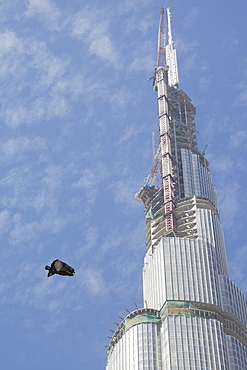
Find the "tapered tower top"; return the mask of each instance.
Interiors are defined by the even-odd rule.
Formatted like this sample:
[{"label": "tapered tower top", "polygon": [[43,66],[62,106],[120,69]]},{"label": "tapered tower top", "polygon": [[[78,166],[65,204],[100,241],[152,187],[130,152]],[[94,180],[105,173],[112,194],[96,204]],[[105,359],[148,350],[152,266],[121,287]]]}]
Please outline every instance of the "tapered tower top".
[{"label": "tapered tower top", "polygon": [[169,86],[172,86],[178,88],[179,84],[178,72],[177,61],[176,49],[174,47],[174,43],[172,35],[172,20],[171,22],[172,17],[171,13],[170,8],[167,9],[168,31],[168,41],[166,46],[166,26],[164,10],[162,6],[160,9],[160,18],[158,38],[158,44],[157,67],[168,67],[168,82]]}]

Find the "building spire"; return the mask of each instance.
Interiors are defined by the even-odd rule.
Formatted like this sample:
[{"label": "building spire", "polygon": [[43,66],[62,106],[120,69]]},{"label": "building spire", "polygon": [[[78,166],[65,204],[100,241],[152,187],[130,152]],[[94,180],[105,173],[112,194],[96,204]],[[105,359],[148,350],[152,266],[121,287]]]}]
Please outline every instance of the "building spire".
[{"label": "building spire", "polygon": [[179,84],[178,71],[177,59],[176,50],[174,47],[174,42],[172,36],[172,17],[171,13],[170,8],[167,9],[168,27],[168,46],[167,44],[165,48],[166,60],[166,64],[169,68],[168,73],[168,84],[177,88],[178,88]]},{"label": "building spire", "polygon": [[170,8],[167,9],[168,23],[168,43],[169,45],[173,45],[174,47],[174,44],[172,36],[172,26],[171,21],[172,17],[171,13]]}]

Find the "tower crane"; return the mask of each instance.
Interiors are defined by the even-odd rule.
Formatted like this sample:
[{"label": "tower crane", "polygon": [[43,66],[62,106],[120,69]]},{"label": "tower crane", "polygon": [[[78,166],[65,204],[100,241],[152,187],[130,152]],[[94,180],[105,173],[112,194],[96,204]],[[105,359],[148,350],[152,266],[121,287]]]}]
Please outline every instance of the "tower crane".
[{"label": "tower crane", "polygon": [[162,7],[160,7],[160,21],[159,25],[158,42],[157,64],[157,67],[161,66],[165,67],[166,65],[166,28],[164,12],[164,8]]}]

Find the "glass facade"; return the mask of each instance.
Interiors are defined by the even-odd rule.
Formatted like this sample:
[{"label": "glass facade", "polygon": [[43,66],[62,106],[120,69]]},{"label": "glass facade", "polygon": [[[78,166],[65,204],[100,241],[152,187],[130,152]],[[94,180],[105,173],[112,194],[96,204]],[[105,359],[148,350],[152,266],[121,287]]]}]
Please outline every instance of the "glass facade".
[{"label": "glass facade", "polygon": [[209,199],[213,203],[216,208],[217,206],[217,198],[215,188],[212,183],[211,176],[207,168],[201,163],[199,155],[193,153],[189,150],[181,148],[181,152],[182,162],[184,185],[184,193],[185,197],[189,197],[195,195]]},{"label": "glass facade", "polygon": [[215,251],[212,245],[209,243],[195,239],[171,238],[163,238],[158,245],[153,254],[147,254],[145,258],[145,265],[143,273],[144,287],[144,300],[148,307],[152,307],[160,310],[166,300],[191,301],[196,301],[218,305],[219,301],[219,293],[217,281],[217,277],[215,273]]},{"label": "glass facade", "polygon": [[138,310],[130,314],[124,321],[120,330],[121,334],[116,332],[110,344],[108,355],[109,361],[107,366],[107,370],[146,370],[151,369],[156,370],[161,369],[161,357],[160,334],[161,325],[160,318],[157,311],[153,310],[149,310],[141,309],[143,310]]},{"label": "glass facade", "polygon": [[[241,322],[242,322],[245,327],[247,327],[247,300],[243,293],[240,290],[228,277],[220,275],[219,279],[221,298],[221,306],[222,310],[228,312],[233,315]],[[247,340],[247,332],[246,334],[246,342]]]},{"label": "glass facade", "polygon": [[210,243],[213,247],[215,251],[215,268],[217,273],[223,275],[228,276],[228,271],[226,255],[224,237],[222,227],[220,221],[219,216],[213,212],[209,209],[198,208],[196,211],[197,231],[198,239],[205,240]]},{"label": "glass facade", "polygon": [[198,317],[175,316],[167,317],[167,318],[161,329],[161,341],[164,351],[162,359],[162,369],[166,370],[175,369],[187,370],[194,369],[208,369],[223,370],[228,369],[228,364],[226,347],[221,323],[215,320],[205,319]]},{"label": "glass facade", "polygon": [[246,346],[245,346],[235,338],[231,336],[227,336],[226,339],[228,356],[229,360],[229,369],[234,370],[242,370],[247,369],[247,351]]}]

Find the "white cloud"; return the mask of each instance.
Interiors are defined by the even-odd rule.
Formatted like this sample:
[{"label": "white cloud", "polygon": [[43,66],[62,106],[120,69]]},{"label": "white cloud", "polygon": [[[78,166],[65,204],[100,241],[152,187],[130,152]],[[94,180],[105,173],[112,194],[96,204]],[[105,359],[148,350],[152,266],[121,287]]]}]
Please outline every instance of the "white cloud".
[{"label": "white cloud", "polygon": [[[198,42],[194,40],[195,41],[191,40],[188,41],[183,38],[177,37],[176,40],[176,49],[178,50],[179,56],[180,57],[179,61],[181,65],[180,69],[183,75],[185,76],[189,75],[190,71],[198,69],[198,64],[197,60],[198,56],[197,54]],[[200,63],[200,67],[202,70],[206,68],[205,60],[202,65]]]},{"label": "white cloud", "polygon": [[194,24],[198,21],[199,17],[199,8],[195,6],[190,9],[189,10],[185,17],[184,22],[183,20],[183,25],[188,28],[194,26]]},{"label": "white cloud", "polygon": [[26,17],[32,17],[36,16],[40,18],[47,25],[52,29],[54,29],[59,30],[61,26],[60,24],[62,15],[60,9],[50,0],[28,0],[28,6],[26,11],[25,14]]},{"label": "white cloud", "polygon": [[137,7],[146,6],[152,2],[154,2],[151,0],[124,0],[122,6],[124,10],[129,11],[137,11],[135,10],[139,8]]},{"label": "white cloud", "polygon": [[196,53],[193,53],[188,56],[189,57],[184,58],[184,60],[182,66],[182,71],[188,73],[190,71],[195,69],[196,65],[196,61],[197,55]]},{"label": "white cloud", "polygon": [[229,173],[232,169],[234,165],[235,162],[232,160],[231,156],[221,156],[219,155],[215,156],[211,155],[209,158],[210,162],[212,162],[212,167],[215,173],[217,173],[222,172],[226,174],[227,172]]},{"label": "white cloud", "polygon": [[6,209],[1,212],[0,213],[0,233],[4,233],[8,231],[10,227],[11,223],[11,218],[10,211],[7,209]]},{"label": "white cloud", "polygon": [[98,269],[91,267],[78,271],[78,277],[80,274],[80,281],[82,286],[86,288],[89,294],[95,296],[106,294],[108,290],[106,282],[103,277],[103,274],[101,270],[97,268]]},{"label": "white cloud", "polygon": [[211,82],[211,76],[207,75],[205,76],[204,76],[199,79],[199,83],[201,90],[205,92],[209,91]]},{"label": "white cloud", "polygon": [[1,180],[0,185],[5,189],[6,197],[2,197],[2,203],[8,205],[10,208],[17,205],[22,208],[32,206],[34,199],[39,198],[40,192],[44,192],[46,199],[46,204],[50,209],[54,204],[55,200],[61,187],[61,181],[64,174],[63,167],[61,166],[49,165],[43,169],[40,174],[39,170],[35,171],[33,166],[22,166],[11,169],[5,177]]},{"label": "white cloud", "polygon": [[[52,331],[57,326],[55,317],[59,314],[60,319],[63,320],[65,310],[72,309],[73,304],[71,298],[74,293],[74,288],[70,290],[70,280],[65,278],[65,279],[55,275],[53,278],[47,278],[44,270],[44,266],[38,265],[34,262],[29,262],[28,257],[26,262],[19,263],[18,269],[17,271],[16,266],[11,266],[9,272],[8,280],[6,280],[4,285],[5,291],[11,286],[13,290],[13,294],[10,298],[18,308],[25,306],[27,309],[31,307],[40,310],[48,311],[50,317],[52,314],[52,318],[45,326],[45,330]],[[29,316],[29,325],[32,325],[32,315]],[[7,305],[10,302],[6,302]]]},{"label": "white cloud", "polygon": [[241,130],[237,131],[233,134],[230,137],[230,146],[231,148],[235,148],[244,149],[245,150],[247,146],[246,141],[247,143],[247,131],[245,130]]},{"label": "white cloud", "polygon": [[[27,248],[29,249],[32,244],[38,237],[43,228],[37,221],[33,221],[29,222],[19,213],[17,213],[13,215],[12,220],[12,228],[9,234],[9,241],[12,246],[22,246],[22,251],[23,251]],[[49,230],[50,228],[51,227],[49,223]],[[47,218],[44,219],[47,220]]]},{"label": "white cloud", "polygon": [[102,259],[108,251],[114,250],[118,250],[118,249],[124,241],[123,234],[118,229],[114,228],[106,235],[106,237],[104,241],[102,241],[102,246],[96,256],[98,261],[101,261]]},{"label": "white cloud", "polygon": [[151,14],[146,14],[142,16],[138,25],[139,30],[144,34],[146,34],[153,25],[153,19]]},{"label": "white cloud", "polygon": [[64,170],[62,166],[60,165],[49,165],[45,170],[45,175],[42,180],[47,188],[45,189],[53,192],[56,191],[56,193],[59,189],[61,185],[61,180],[64,174]]},{"label": "white cloud", "polygon": [[137,189],[137,185],[134,180],[124,178],[124,179],[116,181],[113,182],[111,186],[113,190],[114,194],[114,202],[119,205],[121,204],[121,209],[125,211],[130,212],[135,209],[136,209],[138,204],[134,197],[133,190],[133,189]]},{"label": "white cloud", "polygon": [[27,152],[34,151],[40,151],[45,149],[46,145],[45,140],[38,136],[29,136],[31,137],[24,136],[20,136],[22,137],[8,139],[6,142],[2,144],[2,158],[6,159],[10,159],[15,158],[19,159],[22,154]]},{"label": "white cloud", "polygon": [[[62,230],[70,222],[74,211],[64,213],[62,210],[63,204],[60,200],[62,195],[64,175],[64,170],[62,166],[49,165],[39,173],[40,166],[36,169],[32,166],[21,167],[14,168],[8,172],[7,176],[0,182],[4,195],[1,200],[1,204],[8,210],[11,220],[9,228],[9,243],[18,247],[23,246],[25,251],[26,248],[33,248],[34,242],[39,239],[41,233],[45,231],[50,233],[55,234]],[[6,226],[7,218],[3,224],[6,229],[8,223]]]},{"label": "white cloud", "polygon": [[85,231],[82,237],[82,242],[81,242],[79,247],[76,251],[76,255],[77,259],[85,256],[89,251],[96,250],[98,242],[99,242],[99,236],[100,236],[98,228],[92,225],[88,226],[87,226]]},{"label": "white cloud", "polygon": [[[124,87],[114,88],[111,80],[109,86],[109,79],[97,80],[96,76],[87,73],[87,66],[81,66],[79,74],[66,55],[61,57],[51,50],[53,44],[48,46],[45,42],[36,40],[32,37],[20,37],[15,32],[8,30],[0,35],[0,68],[1,82],[5,87],[1,97],[2,105],[1,118],[9,127],[14,129],[21,125],[31,125],[38,122],[55,118],[68,117],[71,112],[71,105],[80,97],[88,102],[87,109],[92,109],[88,106],[97,96],[111,104],[114,110],[124,107],[130,96]],[[84,41],[88,46],[91,53],[119,68],[122,59],[119,53],[119,48],[115,46],[109,30],[110,26],[110,21],[106,19],[102,20],[102,14],[96,11],[86,9],[85,12],[81,11],[75,17],[71,18],[71,22],[74,36]],[[87,117],[89,112],[85,110],[83,117]],[[139,61],[133,60],[134,64]]]},{"label": "white cloud", "polygon": [[234,104],[237,106],[243,106],[247,105],[247,84],[244,82],[242,82],[238,87],[241,92],[237,97],[235,100]]},{"label": "white cloud", "polygon": [[155,54],[153,53],[153,49],[150,41],[146,41],[142,43],[137,45],[133,55],[131,64],[128,68],[128,70],[132,72],[135,71],[146,71],[150,73],[152,73],[153,69],[153,67],[155,64]]},{"label": "white cloud", "polygon": [[74,181],[72,181],[71,186],[72,190],[76,189],[82,193],[78,196],[83,199],[83,208],[82,210],[84,215],[91,215],[93,211],[93,207],[99,194],[100,184],[104,183],[105,179],[108,178],[109,174],[108,168],[101,161],[98,156],[98,152],[99,154],[101,149],[97,148],[97,142],[94,146],[92,157],[94,162],[90,168],[86,168],[80,169],[80,177]]},{"label": "white cloud", "polygon": [[29,171],[29,167],[28,166],[24,166],[20,168],[14,168],[10,169],[5,177],[1,179],[0,184],[0,185],[4,191],[4,194],[1,200],[2,205],[7,207],[8,208],[14,207],[19,201],[23,202],[22,192],[25,187],[26,181],[32,182],[30,176],[29,174],[28,176]]},{"label": "white cloud", "polygon": [[235,220],[238,213],[241,209],[241,198],[239,197],[240,187],[238,183],[232,181],[229,183],[230,182],[225,182],[225,184],[220,186],[218,193],[218,199],[220,206],[220,211],[224,227],[228,228],[233,226]]},{"label": "white cloud", "polygon": [[55,86],[58,84],[61,84],[61,77],[64,76],[67,71],[66,68],[68,64],[64,56],[63,59],[50,52],[45,43],[43,42],[32,40],[25,40],[25,52],[28,57],[29,54],[31,58],[29,62],[29,68],[33,69],[39,73],[37,75],[39,83],[39,87],[48,86],[52,84]]},{"label": "white cloud", "polygon": [[[247,163],[246,158],[238,158],[236,161],[236,168],[237,168],[241,171],[245,171],[246,173]],[[244,145],[243,147],[244,151],[246,148]]]},{"label": "white cloud", "polygon": [[10,30],[6,30],[5,32],[0,35],[0,56],[3,57],[14,49],[19,49],[21,45],[19,41],[14,32]]},{"label": "white cloud", "polygon": [[119,109],[121,109],[126,108],[126,107],[131,100],[131,98],[134,99],[132,95],[123,87],[121,87],[116,89],[114,88],[110,89],[112,90],[107,90],[105,93],[104,100],[111,103],[111,107],[113,112],[116,113],[118,113],[117,114],[119,118]]},{"label": "white cloud", "polygon": [[[153,26],[153,21],[152,14],[143,14],[140,18],[140,14],[136,12],[131,11],[130,15],[129,17],[125,19],[124,26],[124,31],[126,35],[131,36],[135,35],[138,36],[140,31],[142,35],[146,35]],[[135,41],[139,45],[143,42],[141,42],[139,37],[133,38],[132,36],[132,42]]]},{"label": "white cloud", "polygon": [[87,200],[87,207],[85,207],[86,214],[89,210],[91,205],[95,204],[96,197],[98,193],[98,185],[99,179],[95,172],[93,170],[86,168],[85,170],[84,168],[82,175],[79,180],[76,181],[72,183],[72,186],[76,188],[84,190]]},{"label": "white cloud", "polygon": [[124,127],[123,133],[119,139],[113,144],[117,147],[125,142],[130,140],[134,135],[138,135],[142,132],[143,128],[143,126],[139,126],[134,123],[135,124],[129,124]]},{"label": "white cloud", "polygon": [[0,73],[2,77],[2,83],[5,87],[4,93],[1,97],[4,109],[1,113],[8,126],[14,128],[21,124],[30,124],[35,121],[43,118],[56,117],[60,117],[67,114],[69,110],[68,105],[68,100],[69,92],[61,94],[58,89],[53,90],[56,85],[61,84],[63,77],[67,71],[67,62],[52,54],[47,48],[45,43],[28,38],[18,38],[14,32],[10,31],[5,31],[0,37],[3,40],[0,52],[1,56],[1,62]]},{"label": "white cloud", "polygon": [[72,18],[71,17],[72,34],[84,42],[88,45],[90,53],[94,54],[100,59],[105,61],[119,69],[121,65],[121,60],[119,50],[115,44],[114,45],[113,38],[109,30],[110,26],[110,21],[109,17],[104,9],[99,10],[87,7],[80,11]]},{"label": "white cloud", "polygon": [[233,36],[230,36],[228,35],[227,39],[222,42],[221,46],[224,48],[229,49],[230,52],[234,52],[234,51],[239,44],[240,43],[238,39],[232,35]]},{"label": "white cloud", "polygon": [[184,55],[190,55],[195,53],[195,50],[198,46],[198,42],[194,40],[195,41],[191,40],[188,41],[182,38],[178,37],[176,39],[176,49],[178,50],[180,58]]},{"label": "white cloud", "polygon": [[242,58],[240,68],[241,72],[242,72],[241,76],[241,80],[236,86],[239,91],[240,89],[240,92],[236,98],[234,102],[234,105],[239,106],[243,106],[247,105],[247,58],[246,56]]}]

